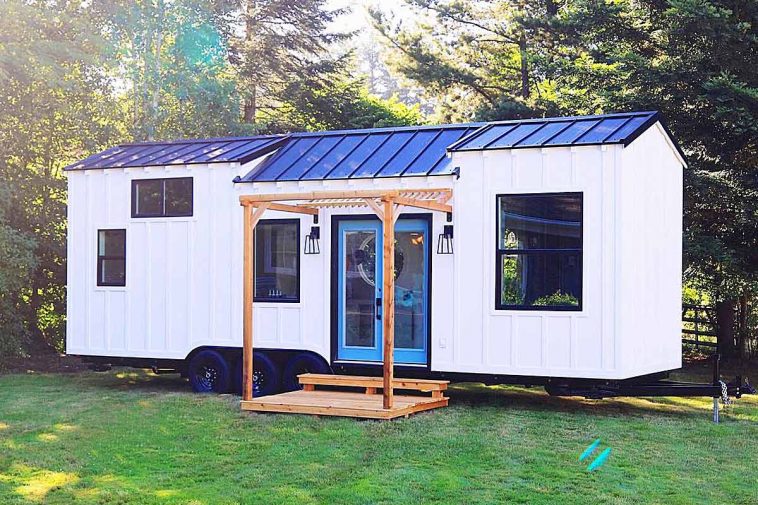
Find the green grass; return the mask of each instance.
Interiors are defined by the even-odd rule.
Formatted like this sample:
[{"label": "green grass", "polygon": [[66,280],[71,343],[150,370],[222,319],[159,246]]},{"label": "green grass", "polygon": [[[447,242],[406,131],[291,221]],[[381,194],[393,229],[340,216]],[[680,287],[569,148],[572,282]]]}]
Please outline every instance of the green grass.
[{"label": "green grass", "polygon": [[[180,379],[137,372],[64,375],[12,375],[0,377],[0,503],[187,504],[248,503],[252,504],[491,503],[573,503],[758,504],[758,399],[747,396],[728,409],[720,425],[711,423],[710,399],[633,399],[596,401],[547,397],[541,390],[464,385],[451,388],[451,407],[390,422],[268,414],[242,414],[235,396],[195,396]],[[589,474],[576,457],[598,436],[613,452],[601,470]]]}]

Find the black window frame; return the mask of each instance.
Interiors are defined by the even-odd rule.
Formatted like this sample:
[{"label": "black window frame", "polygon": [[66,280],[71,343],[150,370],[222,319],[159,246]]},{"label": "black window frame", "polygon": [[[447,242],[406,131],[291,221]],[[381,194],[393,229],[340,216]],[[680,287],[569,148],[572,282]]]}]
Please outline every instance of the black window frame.
[{"label": "black window frame", "polygon": [[[127,236],[126,229],[120,228],[109,228],[105,229],[97,229],[97,287],[126,287],[126,258]],[[102,232],[115,232],[122,232],[123,236],[123,246],[124,252],[123,256],[100,255],[100,238]],[[107,260],[123,260],[124,264],[124,278],[122,283],[102,282],[103,262]]]},{"label": "black window frame", "polygon": [[[533,311],[582,312],[583,308],[584,288],[584,266],[583,262],[584,240],[584,192],[578,191],[565,191],[567,192],[507,193],[495,194],[495,210],[496,214],[495,225],[495,237],[496,241],[495,250],[496,283],[495,288],[495,310]],[[504,197],[525,197],[534,196],[538,197],[565,196],[579,196],[580,210],[579,248],[548,248],[526,249],[500,248],[500,199]],[[578,306],[567,306],[515,305],[502,303],[502,257],[509,255],[556,254],[576,254],[579,259],[579,295]]]},{"label": "black window frame", "polygon": [[[148,178],[132,179],[131,184],[131,218],[162,218],[185,217],[192,217],[194,213],[194,177],[169,177],[167,178]],[[166,182],[172,180],[190,180],[190,208],[189,213],[167,213],[166,208]],[[138,205],[137,194],[137,187],[140,182],[154,182],[156,181],[162,182],[162,186],[161,190],[162,196],[162,212],[158,213],[137,213],[137,203]]]},{"label": "black window frame", "polygon": [[[254,230],[253,237],[253,270],[254,280],[253,287],[254,303],[289,303],[291,304],[300,303],[301,299],[301,253],[300,249],[301,231],[301,220],[296,218],[291,218],[287,219],[262,219],[258,221]],[[270,224],[295,225],[296,231],[296,249],[297,253],[296,276],[296,299],[285,299],[270,297],[263,297],[256,295],[257,289],[257,234],[262,224],[272,225]]]}]

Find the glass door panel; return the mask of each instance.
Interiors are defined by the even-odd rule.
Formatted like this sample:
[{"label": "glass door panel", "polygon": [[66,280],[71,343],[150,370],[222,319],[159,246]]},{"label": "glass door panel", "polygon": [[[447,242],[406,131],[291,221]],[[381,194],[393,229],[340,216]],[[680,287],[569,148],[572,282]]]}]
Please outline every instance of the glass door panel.
[{"label": "glass door panel", "polygon": [[[382,362],[382,334],[382,224],[377,220],[342,220],[338,226],[338,249],[332,254],[337,254],[338,278],[337,316],[338,326],[338,359]],[[427,362],[429,279],[428,228],[427,221],[419,219],[400,219],[396,225],[395,262],[395,359],[396,363],[423,364]]]},{"label": "glass door panel", "polygon": [[342,222],[339,228],[339,280],[338,284],[339,294],[339,346],[338,351],[341,359],[374,361],[381,360],[381,346],[380,342],[381,322],[380,308],[381,298],[376,279],[381,279],[381,256],[378,244],[381,240],[381,223],[367,220]]}]

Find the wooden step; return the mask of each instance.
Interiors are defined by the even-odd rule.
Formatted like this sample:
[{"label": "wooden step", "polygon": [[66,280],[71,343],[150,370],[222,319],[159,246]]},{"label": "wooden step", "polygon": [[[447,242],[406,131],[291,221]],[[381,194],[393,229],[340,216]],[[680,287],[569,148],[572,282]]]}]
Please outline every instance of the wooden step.
[{"label": "wooden step", "polygon": [[[326,386],[359,387],[367,388],[367,393],[374,393],[383,387],[383,377],[377,377],[306,373],[298,376],[300,384],[306,386],[312,386],[308,390],[317,385]],[[422,379],[415,379],[395,378],[393,381],[393,389],[413,390],[425,392],[439,392],[447,389],[449,381]]]},{"label": "wooden step", "polygon": [[383,409],[381,395],[366,395],[361,393],[338,391],[294,391],[263,397],[241,402],[242,410],[251,411],[306,414],[332,416],[341,416],[361,418],[390,419],[405,416],[419,412],[447,406],[449,399],[444,397],[436,398],[432,397],[395,395],[394,400],[394,405],[392,409]]}]

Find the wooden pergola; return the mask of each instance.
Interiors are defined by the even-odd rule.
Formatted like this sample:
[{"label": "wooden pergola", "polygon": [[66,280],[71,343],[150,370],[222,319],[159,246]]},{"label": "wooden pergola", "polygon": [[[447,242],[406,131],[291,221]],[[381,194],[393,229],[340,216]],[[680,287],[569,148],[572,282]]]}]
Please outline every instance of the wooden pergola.
[{"label": "wooden pergola", "polygon": [[349,207],[363,207],[372,210],[383,223],[383,384],[383,409],[393,409],[394,351],[394,336],[395,280],[394,276],[395,240],[394,225],[400,214],[400,206],[451,213],[453,207],[448,203],[452,197],[452,189],[434,189],[357,190],[353,191],[317,191],[297,193],[278,193],[240,196],[240,203],[244,209],[243,302],[243,402],[253,399],[253,307],[255,278],[254,259],[254,229],[266,210],[271,210],[318,216],[320,208]]}]

